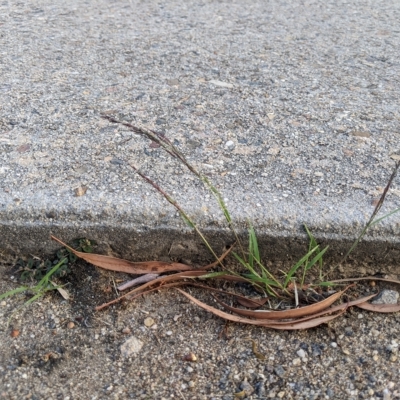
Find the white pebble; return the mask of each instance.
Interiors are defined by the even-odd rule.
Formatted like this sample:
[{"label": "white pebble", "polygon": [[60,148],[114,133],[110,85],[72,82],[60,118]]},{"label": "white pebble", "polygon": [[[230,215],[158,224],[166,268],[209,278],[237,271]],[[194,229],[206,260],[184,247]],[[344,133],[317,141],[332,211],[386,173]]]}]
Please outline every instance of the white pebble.
[{"label": "white pebble", "polygon": [[338,347],[338,344],[336,342],[332,342],[331,345],[331,347],[336,348]]},{"label": "white pebble", "polygon": [[304,358],[307,356],[306,352],[302,349],[301,349],[297,351],[297,355],[301,358],[303,359]]},{"label": "white pebble", "polygon": [[235,147],[235,145],[233,141],[230,140],[226,142],[225,145],[225,149],[230,150],[230,151],[234,149]]}]

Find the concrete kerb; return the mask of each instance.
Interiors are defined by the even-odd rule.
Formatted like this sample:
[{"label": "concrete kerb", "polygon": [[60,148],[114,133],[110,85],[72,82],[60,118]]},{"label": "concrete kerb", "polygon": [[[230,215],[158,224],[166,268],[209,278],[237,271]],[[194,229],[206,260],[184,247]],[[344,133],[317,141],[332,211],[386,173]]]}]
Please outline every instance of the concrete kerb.
[{"label": "concrete kerb", "polygon": [[[177,217],[176,212],[128,167],[132,162],[174,196],[209,235],[218,252],[232,240],[209,193],[185,170],[147,140],[100,118],[102,112],[161,131],[220,189],[243,236],[249,219],[255,225],[265,256],[272,262],[285,262],[305,254],[306,238],[302,224],[306,224],[318,239],[331,246],[331,257],[336,259],[352,243],[373,210],[373,205],[386,183],[399,150],[400,54],[399,7],[382,2],[345,4],[324,1],[324,8],[304,7],[303,2],[233,2],[228,8],[224,4],[172,1],[163,6],[150,1],[133,6],[122,2],[97,1],[97,7],[78,0],[70,2],[42,2],[40,9],[31,4],[0,5],[0,14],[5,16],[2,27],[0,102],[0,250],[5,254],[45,254],[57,248],[49,239],[51,233],[66,241],[83,235],[100,241],[99,251],[132,259],[181,258],[198,264],[210,258],[202,245]],[[374,229],[352,257],[371,272],[398,266],[400,218],[397,214]],[[398,178],[384,208],[387,212],[400,206]],[[326,16],[334,29],[326,29]]]}]

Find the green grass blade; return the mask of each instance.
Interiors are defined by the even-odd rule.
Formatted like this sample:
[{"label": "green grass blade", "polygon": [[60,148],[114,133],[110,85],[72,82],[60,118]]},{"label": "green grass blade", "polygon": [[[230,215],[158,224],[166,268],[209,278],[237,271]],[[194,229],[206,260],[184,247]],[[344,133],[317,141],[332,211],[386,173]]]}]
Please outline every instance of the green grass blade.
[{"label": "green grass blade", "polygon": [[29,289],[29,287],[25,287],[23,286],[9,291],[0,295],[0,300],[1,300],[19,293],[21,293]]},{"label": "green grass blade", "polygon": [[49,280],[56,271],[69,259],[66,258],[64,258],[58,263],[48,272],[46,274],[38,283],[33,289],[34,290],[38,290],[38,288],[45,287],[48,285]]},{"label": "green grass blade", "polygon": [[318,285],[318,286],[329,287],[335,286],[335,284],[331,282],[327,281],[323,282],[319,282]]},{"label": "green grass blade", "polygon": [[244,277],[252,281],[257,282],[263,283],[269,286],[271,286],[279,288],[282,286],[274,280],[264,279],[261,277],[257,275],[251,274],[243,274]]},{"label": "green grass blade", "polygon": [[217,277],[231,275],[226,273],[228,272],[222,271],[220,272],[214,272],[203,275],[198,277],[198,279],[216,278]]},{"label": "green grass blade", "polygon": [[310,257],[318,248],[318,246],[316,246],[297,262],[289,271],[286,276],[286,278],[284,282],[283,286],[285,289],[293,276],[296,272]]},{"label": "green grass blade", "polygon": [[260,277],[260,276],[249,263],[242,259],[237,253],[234,252],[232,253],[235,258],[248,270],[253,274],[256,276]]},{"label": "green grass blade", "polygon": [[322,251],[318,252],[318,253],[304,268],[304,273],[305,273],[315,265],[318,261],[322,259],[322,257],[325,253],[328,250],[329,246],[326,246]]},{"label": "green grass blade", "polygon": [[40,291],[40,292],[36,294],[27,301],[24,303],[22,307],[25,307],[29,305],[39,298],[44,295],[44,292]]},{"label": "green grass blade", "polygon": [[281,288],[283,288],[283,287],[279,282],[273,275],[273,274],[269,272],[267,268],[265,268],[263,264],[256,259],[255,260],[256,262],[259,266],[262,271],[265,271],[266,275],[272,280]]},{"label": "green grass blade", "polygon": [[254,260],[256,260],[259,264],[260,262],[260,257],[258,243],[254,228],[250,223],[249,236],[249,261],[250,265],[254,266]]}]

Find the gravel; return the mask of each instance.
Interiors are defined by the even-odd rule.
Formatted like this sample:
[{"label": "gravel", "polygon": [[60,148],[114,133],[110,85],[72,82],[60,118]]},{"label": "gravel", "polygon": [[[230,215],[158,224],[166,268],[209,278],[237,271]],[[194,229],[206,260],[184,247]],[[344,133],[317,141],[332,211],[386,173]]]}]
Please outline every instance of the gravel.
[{"label": "gravel", "polygon": [[[249,399],[361,399],[400,398],[398,377],[400,372],[398,357],[400,314],[381,314],[352,310],[328,325],[306,331],[292,332],[280,332],[237,324],[228,324],[191,304],[175,290],[163,291],[95,313],[93,308],[115,296],[106,289],[118,276],[100,271],[83,263],[76,266],[68,280],[72,300],[66,301],[57,293],[43,297],[24,310],[18,312],[9,320],[12,310],[28,299],[22,295],[4,300],[0,307],[0,388],[0,398],[9,399],[33,398],[60,399],[84,398],[91,399],[168,399],[172,398],[199,399],[233,399],[235,393],[246,392]],[[0,293],[16,286],[10,278],[9,267],[1,266]],[[212,304],[210,296],[200,290],[189,289],[193,295]],[[249,337],[255,340],[259,351],[267,359],[261,360],[254,355]],[[146,327],[143,322],[149,315],[157,322],[156,329]],[[72,320],[75,326],[72,330],[67,327]],[[348,335],[349,327],[355,335]]]}]

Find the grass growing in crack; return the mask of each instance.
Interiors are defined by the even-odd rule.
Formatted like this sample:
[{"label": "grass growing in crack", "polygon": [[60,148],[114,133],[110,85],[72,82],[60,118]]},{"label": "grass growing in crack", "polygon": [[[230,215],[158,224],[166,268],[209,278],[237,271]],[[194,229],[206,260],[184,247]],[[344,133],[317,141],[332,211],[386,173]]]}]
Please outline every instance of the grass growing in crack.
[{"label": "grass growing in crack", "polygon": [[[206,176],[197,171],[187,160],[179,150],[163,135],[155,131],[142,127],[138,127],[123,121],[118,120],[110,116],[103,115],[103,117],[111,122],[121,124],[158,144],[169,154],[188,168],[190,172],[198,178],[214,196],[240,249],[240,255],[234,253],[235,258],[247,270],[242,276],[250,282],[264,289],[269,295],[278,296],[277,291],[288,293],[288,286],[298,280],[301,287],[305,285],[308,274],[314,266],[318,266],[319,281],[314,286],[332,286],[330,282],[325,280],[323,272],[323,257],[328,250],[328,246],[321,250],[319,245],[306,225],[305,229],[309,239],[308,252],[287,272],[283,272],[283,279],[279,279],[268,270],[262,263],[256,234],[253,227],[249,224],[248,252],[246,253],[233,224],[232,219],[220,192],[209,180]],[[342,263],[359,243],[367,231],[374,225],[397,212],[400,208],[393,211],[378,219],[376,217],[382,206],[386,196],[400,166],[400,162],[396,162],[394,170],[379,201],[366,225],[359,236],[344,257]],[[215,252],[210,244],[194,222],[174,199],[149,178],[142,173],[134,166],[130,164],[133,169],[146,181],[152,185],[167,201],[175,207],[188,226],[195,230],[212,254],[218,260]],[[213,272],[202,276],[209,278],[217,277],[226,272]],[[235,273],[228,271],[231,275]]]}]

